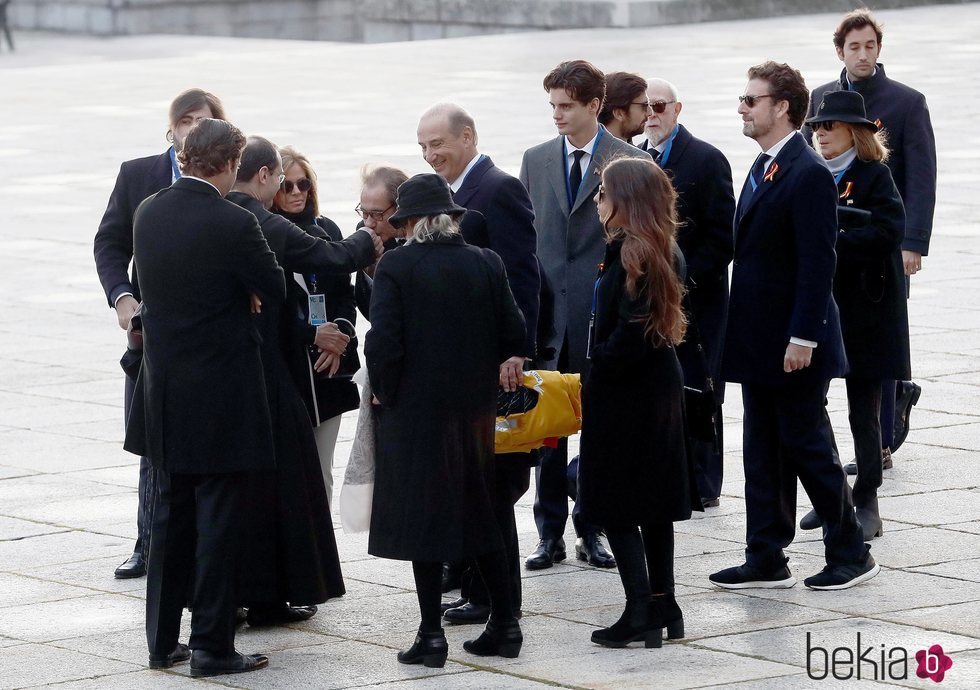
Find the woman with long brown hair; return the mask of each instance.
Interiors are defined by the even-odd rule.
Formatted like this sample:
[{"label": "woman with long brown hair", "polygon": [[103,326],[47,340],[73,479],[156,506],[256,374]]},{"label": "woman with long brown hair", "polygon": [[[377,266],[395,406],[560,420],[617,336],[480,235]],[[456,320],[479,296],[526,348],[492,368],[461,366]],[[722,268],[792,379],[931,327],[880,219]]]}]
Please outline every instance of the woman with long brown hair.
[{"label": "woman with long brown hair", "polygon": [[674,597],[673,556],[673,522],[690,518],[693,506],[701,508],[691,459],[686,451],[682,373],[673,347],[683,340],[686,325],[682,305],[683,286],[678,271],[681,255],[676,243],[676,194],[666,174],[650,160],[619,159],[605,167],[595,200],[607,237],[607,251],[595,285],[589,344],[590,372],[583,389],[583,425],[580,450],[580,497],[583,517],[605,528],[626,594],[626,609],[615,625],[592,633],[593,643],[617,648],[642,639],[647,647],[661,647],[664,627],[670,640],[683,638],[683,617]]}]

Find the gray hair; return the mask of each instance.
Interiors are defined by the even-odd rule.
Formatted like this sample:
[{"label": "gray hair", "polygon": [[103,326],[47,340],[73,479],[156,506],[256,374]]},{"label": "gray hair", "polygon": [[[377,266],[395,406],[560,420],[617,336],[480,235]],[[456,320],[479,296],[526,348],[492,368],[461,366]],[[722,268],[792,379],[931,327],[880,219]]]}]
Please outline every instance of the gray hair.
[{"label": "gray hair", "polygon": [[654,86],[660,86],[666,88],[670,95],[672,100],[676,101],[680,101],[678,90],[674,84],[664,79],[658,78],[654,78],[647,80],[647,90]]},{"label": "gray hair", "polygon": [[448,238],[459,234],[460,230],[458,222],[448,214],[439,214],[431,216],[424,216],[416,222],[409,235],[406,244],[414,243],[423,243],[435,240]]}]

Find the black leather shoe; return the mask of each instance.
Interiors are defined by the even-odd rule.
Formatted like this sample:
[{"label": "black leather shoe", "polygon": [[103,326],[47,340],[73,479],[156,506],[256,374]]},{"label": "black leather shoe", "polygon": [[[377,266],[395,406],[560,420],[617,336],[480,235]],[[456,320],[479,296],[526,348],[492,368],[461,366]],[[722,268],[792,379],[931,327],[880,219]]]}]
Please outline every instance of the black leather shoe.
[{"label": "black leather shoe", "polygon": [[799,526],[801,530],[809,531],[820,528],[822,524],[820,519],[816,513],[812,508],[800,521]]},{"label": "black leather shoe", "polygon": [[551,540],[553,539],[542,539],[539,543],[536,549],[526,560],[525,566],[529,570],[534,570],[550,568],[556,562],[563,561],[566,557],[565,543],[563,539]]},{"label": "black leather shoe", "polygon": [[189,660],[191,656],[191,651],[185,644],[178,643],[175,648],[171,653],[165,655],[149,654],[149,668],[154,669],[162,669],[171,668],[174,664],[184,662]]},{"label": "black leather shoe", "polygon": [[703,508],[716,507],[720,506],[720,499],[717,497],[713,498],[709,498],[701,497],[702,506]]},{"label": "black leather shoe", "polygon": [[235,652],[231,655],[223,657],[217,656],[205,650],[196,650],[192,652],[190,664],[190,672],[192,677],[206,677],[229,674],[243,673],[257,670],[268,666],[268,657],[260,654],[245,655]]},{"label": "black leather shoe", "polygon": [[283,604],[278,606],[250,606],[247,610],[246,619],[249,626],[258,627],[280,625],[305,621],[312,617],[317,611],[317,606],[306,606],[294,607]]},{"label": "black leather shoe", "polygon": [[608,552],[602,543],[597,533],[593,533],[585,536],[577,540],[575,549],[578,560],[586,561],[590,565],[602,568],[614,568],[617,564],[612,554]]},{"label": "black leather shoe", "polygon": [[459,607],[447,609],[444,614],[444,618],[448,621],[462,624],[481,623],[485,623],[489,618],[491,611],[490,606],[471,603],[467,603]]},{"label": "black leather shoe", "polygon": [[247,613],[246,609],[242,607],[237,607],[235,614],[235,623],[236,627],[243,625],[247,622]]},{"label": "black leather shoe", "polygon": [[463,606],[468,602],[468,598],[461,597],[449,602],[443,602],[441,605],[441,610],[444,614],[448,610]]},{"label": "black leather shoe", "polygon": [[921,387],[913,382],[909,381],[898,381],[896,391],[894,436],[891,451],[897,451],[906,439],[910,429],[910,413],[913,406],[917,404],[921,394]]},{"label": "black leather shoe", "polygon": [[463,646],[466,651],[479,656],[501,656],[507,658],[516,658],[519,654],[524,639],[518,621],[514,620],[506,623],[498,623],[491,619],[487,623],[485,630],[476,640],[466,641]]},{"label": "black leather shoe", "polygon": [[424,632],[419,630],[412,646],[407,650],[398,653],[397,658],[400,663],[407,664],[423,664],[427,667],[434,668],[443,668],[448,655],[448,644],[442,628],[435,632]]},{"label": "black leather shoe", "polygon": [[114,577],[118,579],[125,579],[142,577],[146,575],[146,561],[140,552],[134,552],[129,559],[116,568],[114,572]]},{"label": "black leather shoe", "polygon": [[[883,470],[892,469],[893,466],[892,453],[890,449],[886,447],[881,449],[882,467]],[[856,460],[844,465],[844,472],[849,476],[856,476],[858,473],[858,468]]]}]

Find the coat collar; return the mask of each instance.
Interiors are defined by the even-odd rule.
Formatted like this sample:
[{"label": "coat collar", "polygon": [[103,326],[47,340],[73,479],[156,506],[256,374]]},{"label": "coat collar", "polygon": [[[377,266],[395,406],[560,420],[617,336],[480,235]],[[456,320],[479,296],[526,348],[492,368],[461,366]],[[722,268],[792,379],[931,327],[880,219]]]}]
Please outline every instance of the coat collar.
[{"label": "coat collar", "polygon": [[221,199],[219,191],[209,183],[196,179],[192,179],[185,176],[177,180],[173,184],[173,188],[204,194]]},{"label": "coat collar", "polygon": [[484,155],[483,159],[476,164],[469,172],[466,176],[461,187],[453,196],[454,202],[459,205],[466,207],[478,190],[482,180],[485,175],[494,165],[490,157]]},{"label": "coat collar", "polygon": [[149,174],[154,183],[162,188],[169,187],[173,181],[173,170],[170,155],[170,148],[161,155],[153,159],[152,163],[149,170]]},{"label": "coat collar", "polygon": [[[870,95],[879,89],[884,82],[887,81],[884,65],[880,63],[876,63],[876,71],[874,75],[867,79],[853,82],[854,90],[864,96]],[[849,82],[847,78],[846,68],[842,70],[838,83],[841,90],[849,90]]]},{"label": "coat collar", "polygon": [[786,177],[794,162],[807,147],[806,143],[802,135],[797,131],[784,145],[774,160],[770,162],[763,180],[759,182],[760,188],[755,191],[749,199],[744,209],[739,209],[736,214],[739,225],[748,216],[754,206],[779,183]]}]

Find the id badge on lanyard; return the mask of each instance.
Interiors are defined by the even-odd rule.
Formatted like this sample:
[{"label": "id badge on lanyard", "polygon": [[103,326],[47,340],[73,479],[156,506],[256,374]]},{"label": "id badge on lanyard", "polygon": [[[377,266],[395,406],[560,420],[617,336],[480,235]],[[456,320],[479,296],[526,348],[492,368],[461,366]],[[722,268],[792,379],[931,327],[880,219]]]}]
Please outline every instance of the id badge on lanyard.
[{"label": "id badge on lanyard", "polygon": [[309,302],[309,324],[313,326],[319,326],[327,323],[327,319],[325,303],[325,296],[322,294],[312,294],[308,296]]}]

